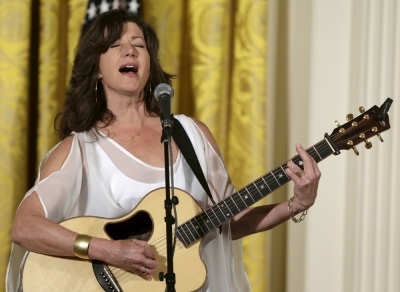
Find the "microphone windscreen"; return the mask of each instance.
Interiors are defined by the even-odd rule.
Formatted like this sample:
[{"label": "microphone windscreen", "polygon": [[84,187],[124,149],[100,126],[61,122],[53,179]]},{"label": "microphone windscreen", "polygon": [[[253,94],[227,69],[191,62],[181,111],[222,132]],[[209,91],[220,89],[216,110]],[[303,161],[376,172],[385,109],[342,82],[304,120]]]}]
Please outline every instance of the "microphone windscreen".
[{"label": "microphone windscreen", "polygon": [[172,98],[174,96],[174,92],[173,88],[169,85],[164,83],[161,83],[155,88],[154,92],[154,96],[158,102],[158,100],[159,96],[163,94],[167,94]]}]

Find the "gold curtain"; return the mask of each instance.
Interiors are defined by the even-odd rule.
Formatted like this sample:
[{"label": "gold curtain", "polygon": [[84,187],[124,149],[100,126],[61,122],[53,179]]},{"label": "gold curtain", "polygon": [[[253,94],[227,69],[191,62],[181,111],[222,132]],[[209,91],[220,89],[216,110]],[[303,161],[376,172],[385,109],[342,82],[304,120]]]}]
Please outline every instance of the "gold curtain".
[{"label": "gold curtain", "polygon": [[[205,122],[211,129],[220,147],[235,186],[239,188],[265,173],[266,147],[265,134],[266,90],[266,24],[267,0],[163,0],[147,0],[142,3],[145,19],[152,23],[160,38],[161,48],[161,62],[166,70],[179,76],[173,83],[176,94],[173,103],[174,112],[193,116]],[[63,105],[75,47],[80,35],[82,22],[86,12],[87,0],[0,0],[0,150],[3,154],[0,160],[0,194],[1,218],[4,226],[0,233],[1,246],[0,255],[0,283],[4,283],[4,277],[9,254],[11,225],[15,211],[23,195],[33,183],[40,158],[58,141],[53,131],[53,118]],[[268,271],[266,266],[267,234],[263,233],[243,239],[245,263],[254,291],[266,291],[265,277]]]},{"label": "gold curtain", "polygon": [[[10,233],[14,212],[27,187],[27,150],[29,146],[26,132],[28,125],[29,95],[28,90],[29,84],[28,79],[30,35],[30,0],[0,0],[0,126],[0,150],[1,154],[0,165],[0,221],[2,225],[0,232],[0,283],[4,283],[10,247]],[[4,284],[0,284],[0,290],[4,291]]]},{"label": "gold curtain", "polygon": [[[3,224],[0,233],[0,282],[4,284],[11,243],[10,234],[14,214],[24,194],[34,183],[39,162],[47,151],[56,144],[58,140],[53,130],[53,121],[55,116],[60,110],[64,103],[67,83],[72,60],[73,50],[80,36],[82,22],[86,13],[87,0],[71,0],[67,1],[51,0],[0,0],[0,150],[2,154],[0,161],[0,220]],[[0,284],[0,292],[4,290],[4,285]]]},{"label": "gold curtain", "polygon": [[[178,76],[174,83],[175,95],[173,107],[175,113],[183,113],[198,118],[207,124],[215,137],[223,153],[228,170],[236,187],[240,188],[266,172],[266,124],[267,36],[267,0],[189,0],[185,1],[167,0],[161,1],[149,0],[144,3],[144,18],[151,23],[159,35],[161,46],[161,62],[166,70]],[[244,262],[254,291],[267,291],[267,233],[260,233],[243,239]]]}]

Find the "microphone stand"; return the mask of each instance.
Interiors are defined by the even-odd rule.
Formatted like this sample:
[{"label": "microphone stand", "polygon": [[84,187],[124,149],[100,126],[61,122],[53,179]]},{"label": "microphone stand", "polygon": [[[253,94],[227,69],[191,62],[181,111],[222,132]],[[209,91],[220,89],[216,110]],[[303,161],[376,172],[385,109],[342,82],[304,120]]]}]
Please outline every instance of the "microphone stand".
[{"label": "microphone stand", "polygon": [[166,198],[164,202],[164,205],[166,213],[165,221],[166,223],[166,235],[167,257],[167,275],[160,271],[159,277],[160,281],[166,280],[166,292],[176,292],[175,287],[176,279],[175,274],[173,268],[173,245],[172,228],[175,222],[175,218],[173,217],[171,212],[173,204],[178,204],[178,201],[176,197],[171,198],[170,193],[170,182],[169,165],[170,167],[169,158],[169,142],[171,137],[172,131],[172,125],[171,121],[167,120],[162,122],[163,130],[161,140],[164,144],[165,170],[165,182]]}]

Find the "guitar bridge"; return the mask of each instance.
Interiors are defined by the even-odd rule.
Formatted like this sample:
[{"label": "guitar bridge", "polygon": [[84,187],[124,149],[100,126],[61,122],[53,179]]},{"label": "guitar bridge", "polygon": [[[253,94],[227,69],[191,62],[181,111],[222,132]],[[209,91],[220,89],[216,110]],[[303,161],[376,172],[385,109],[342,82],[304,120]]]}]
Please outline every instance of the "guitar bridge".
[{"label": "guitar bridge", "polygon": [[122,288],[119,285],[116,279],[107,265],[100,261],[93,260],[92,263],[93,270],[97,280],[103,289],[107,292],[123,292]]}]

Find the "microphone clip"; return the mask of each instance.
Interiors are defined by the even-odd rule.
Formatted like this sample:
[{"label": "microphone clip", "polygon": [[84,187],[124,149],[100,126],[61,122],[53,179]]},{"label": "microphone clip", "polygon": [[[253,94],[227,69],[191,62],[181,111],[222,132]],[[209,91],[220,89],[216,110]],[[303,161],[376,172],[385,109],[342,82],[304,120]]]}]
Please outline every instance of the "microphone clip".
[{"label": "microphone clip", "polygon": [[173,114],[171,114],[171,120],[167,119],[168,120],[164,120],[162,114],[160,116],[161,123],[163,130],[162,129],[161,143],[162,143],[166,140],[171,137],[172,133],[173,121]]}]

